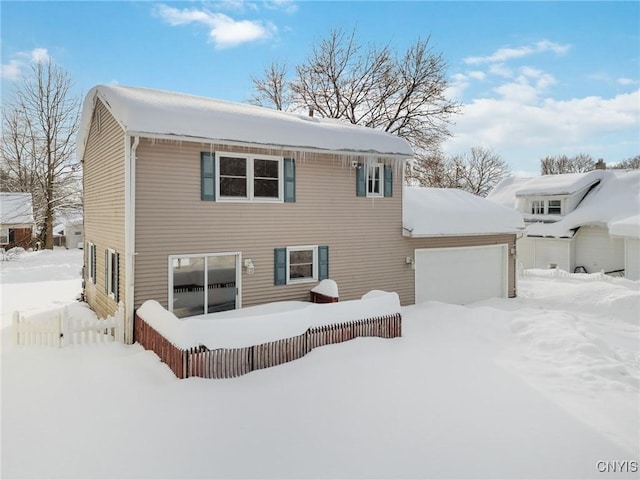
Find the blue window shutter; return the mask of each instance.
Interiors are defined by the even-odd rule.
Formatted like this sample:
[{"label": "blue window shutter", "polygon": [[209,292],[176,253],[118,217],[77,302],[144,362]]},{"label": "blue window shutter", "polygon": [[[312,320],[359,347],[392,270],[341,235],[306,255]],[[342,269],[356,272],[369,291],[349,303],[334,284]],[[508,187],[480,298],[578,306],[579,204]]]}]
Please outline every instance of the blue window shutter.
[{"label": "blue window shutter", "polygon": [[114,252],[113,257],[113,290],[115,301],[118,302],[119,300],[119,254]]},{"label": "blue window shutter", "polygon": [[357,196],[362,197],[366,196],[366,167],[362,164],[358,164],[356,171],[356,192]]},{"label": "blue window shutter", "polygon": [[201,152],[201,200],[215,201],[215,158],[213,153],[207,152]]},{"label": "blue window shutter", "polygon": [[109,282],[109,271],[108,267],[109,261],[109,254],[108,250],[105,250],[105,262],[104,266],[105,280],[104,289],[105,287],[105,292],[108,296],[109,292],[108,288]]},{"label": "blue window shutter", "polygon": [[296,198],[296,178],[295,163],[295,159],[284,158],[284,202],[295,202]]},{"label": "blue window shutter", "polygon": [[393,171],[391,165],[384,165],[384,197],[392,197],[393,179]]},{"label": "blue window shutter", "polygon": [[286,285],[286,248],[274,248],[274,285]]},{"label": "blue window shutter", "polygon": [[91,264],[91,271],[90,273],[92,282],[95,284],[97,279],[96,270],[97,272],[97,265],[96,263],[97,259],[96,252],[96,248],[95,244],[90,244]]},{"label": "blue window shutter", "polygon": [[329,246],[318,246],[318,280],[323,280],[329,278]]}]

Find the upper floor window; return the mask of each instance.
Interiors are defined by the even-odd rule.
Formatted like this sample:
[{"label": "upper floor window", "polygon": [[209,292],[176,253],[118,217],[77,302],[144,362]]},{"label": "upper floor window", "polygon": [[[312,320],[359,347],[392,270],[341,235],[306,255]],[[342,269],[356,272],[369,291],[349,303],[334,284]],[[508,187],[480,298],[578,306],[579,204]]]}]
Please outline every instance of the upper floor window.
[{"label": "upper floor window", "polygon": [[295,163],[293,159],[264,155],[249,155],[219,152],[215,154],[206,152],[201,152],[201,200],[226,201],[295,201]]},{"label": "upper floor window", "polygon": [[531,213],[534,214],[544,214],[544,201],[540,200],[533,200],[532,202]]},{"label": "upper floor window", "polygon": [[532,199],[529,203],[530,207],[529,212],[534,215],[562,215],[562,199]]},{"label": "upper floor window", "polygon": [[364,162],[366,163],[358,163],[356,167],[356,195],[360,197],[389,197],[393,196],[393,173],[392,166],[383,164]]},{"label": "upper floor window", "polygon": [[549,200],[548,203],[548,211],[547,213],[551,215],[560,215],[561,213],[561,200]]},{"label": "upper floor window", "polygon": [[367,179],[367,196],[384,196],[383,175],[383,164],[374,164],[368,166]]}]

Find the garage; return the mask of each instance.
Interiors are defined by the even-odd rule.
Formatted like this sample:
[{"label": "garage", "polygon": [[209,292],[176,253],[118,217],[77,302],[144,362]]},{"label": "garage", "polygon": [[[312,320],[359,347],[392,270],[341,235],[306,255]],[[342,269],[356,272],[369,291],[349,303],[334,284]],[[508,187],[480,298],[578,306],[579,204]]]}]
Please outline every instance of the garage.
[{"label": "garage", "polygon": [[466,247],[416,249],[414,254],[415,262],[415,295],[416,303],[427,301],[438,301],[456,304],[466,304],[494,297],[506,298],[508,294],[508,244]]}]

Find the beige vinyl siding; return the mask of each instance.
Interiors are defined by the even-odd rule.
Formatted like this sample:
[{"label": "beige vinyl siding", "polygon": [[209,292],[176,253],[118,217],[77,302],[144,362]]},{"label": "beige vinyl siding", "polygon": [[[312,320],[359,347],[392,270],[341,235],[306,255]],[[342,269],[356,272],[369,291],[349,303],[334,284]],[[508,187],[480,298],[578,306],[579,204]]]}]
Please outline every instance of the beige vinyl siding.
[{"label": "beige vinyl siding", "polygon": [[111,248],[119,253],[119,296],[121,301],[125,302],[125,253],[124,230],[125,226],[124,181],[124,165],[125,147],[123,131],[102,103],[98,99],[91,126],[83,159],[84,216],[85,242],[93,242],[96,247],[96,285],[92,283],[88,277],[89,273],[85,267],[85,299],[101,319],[117,311],[117,303],[105,293],[105,250]]},{"label": "beige vinyl siding", "polygon": [[[136,192],[135,308],[149,298],[168,306],[168,255],[241,252],[243,259],[252,259],[255,269],[253,276],[242,272],[242,307],[282,300],[309,300],[309,291],[316,283],[274,286],[274,248],[303,245],[329,245],[329,277],[337,282],[341,300],[354,299],[373,289],[396,291],[404,305],[414,303],[414,272],[406,260],[418,248],[502,244],[515,245],[515,235],[411,239],[402,236],[402,171],[394,167],[393,197],[371,198],[356,197],[356,171],[351,165],[352,160],[365,161],[363,158],[293,152],[267,149],[242,148],[220,145],[141,139],[137,152]],[[200,200],[200,154],[203,150],[276,155],[296,159],[296,203],[231,203]],[[515,260],[509,256],[509,296],[515,295]]]},{"label": "beige vinyl siding", "polygon": [[[355,299],[372,289],[395,290],[399,277],[405,277],[402,283],[410,283],[413,273],[404,263],[401,202],[401,168],[394,170],[394,196],[389,198],[365,198],[356,196],[356,171],[351,165],[351,159],[330,155],[233,148],[229,146],[196,144],[141,140],[137,153],[136,192],[136,258],[135,305],[139,306],[146,299],[153,298],[167,306],[168,282],[168,255],[197,253],[242,252],[243,259],[252,259],[255,266],[255,275],[242,274],[242,305],[247,306],[278,300],[309,300],[309,291],[316,283],[274,286],[274,248],[303,245],[329,245],[329,276],[338,283],[341,299]],[[200,200],[200,151],[250,151],[296,159],[296,203],[227,203]]]}]

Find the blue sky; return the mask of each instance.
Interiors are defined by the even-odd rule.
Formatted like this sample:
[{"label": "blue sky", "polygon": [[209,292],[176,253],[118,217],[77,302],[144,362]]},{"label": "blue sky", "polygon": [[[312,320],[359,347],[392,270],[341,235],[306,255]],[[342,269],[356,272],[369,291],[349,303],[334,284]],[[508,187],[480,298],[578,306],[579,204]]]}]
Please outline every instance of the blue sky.
[{"label": "blue sky", "polygon": [[265,66],[278,59],[294,66],[310,52],[312,45],[334,28],[354,30],[362,43],[388,44],[399,53],[420,38],[429,38],[434,52],[442,54],[448,65],[449,95],[465,104],[462,114],[456,117],[451,139],[442,147],[447,155],[462,153],[475,145],[493,149],[517,172],[537,173],[541,156],[586,153],[611,163],[640,154],[640,2],[437,2],[421,1],[365,2],[301,1],[137,2],[40,2],[3,0],[0,4],[1,27],[2,103],[11,98],[12,89],[33,60],[50,57],[70,73],[78,94],[83,94],[96,84],[112,83],[164,89],[243,102],[252,94],[251,75],[260,76]]}]

